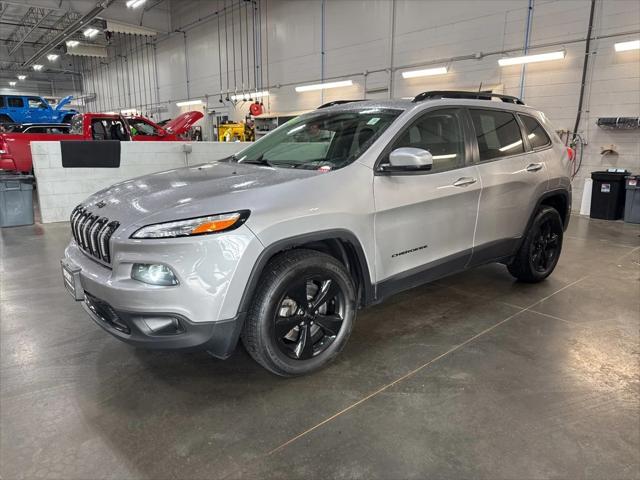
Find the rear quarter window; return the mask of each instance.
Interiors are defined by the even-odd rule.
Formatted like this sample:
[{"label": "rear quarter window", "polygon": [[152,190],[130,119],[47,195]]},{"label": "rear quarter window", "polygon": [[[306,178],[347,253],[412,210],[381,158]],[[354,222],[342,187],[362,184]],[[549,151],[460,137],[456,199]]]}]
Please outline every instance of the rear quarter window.
[{"label": "rear quarter window", "polygon": [[535,149],[544,147],[550,145],[551,141],[549,136],[542,126],[535,118],[525,115],[520,114],[519,116],[523,124],[525,132],[531,148]]},{"label": "rear quarter window", "polygon": [[7,97],[7,101],[8,107],[19,108],[23,108],[24,104],[23,99],[20,97]]}]

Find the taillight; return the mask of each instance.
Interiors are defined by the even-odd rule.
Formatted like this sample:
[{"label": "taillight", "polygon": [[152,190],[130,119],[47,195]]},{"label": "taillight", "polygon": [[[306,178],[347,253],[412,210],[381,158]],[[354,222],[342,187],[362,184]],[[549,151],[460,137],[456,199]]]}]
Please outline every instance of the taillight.
[{"label": "taillight", "polygon": [[575,150],[571,147],[565,147],[567,148],[567,152],[569,160],[572,161],[574,160],[575,156]]}]

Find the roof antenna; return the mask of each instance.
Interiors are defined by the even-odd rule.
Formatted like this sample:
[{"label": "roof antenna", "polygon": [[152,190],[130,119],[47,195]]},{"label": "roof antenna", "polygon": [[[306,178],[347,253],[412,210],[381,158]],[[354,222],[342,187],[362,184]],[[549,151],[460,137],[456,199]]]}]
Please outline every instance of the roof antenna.
[{"label": "roof antenna", "polygon": [[479,87],[478,92],[479,94],[482,90],[482,88],[483,82],[481,80]]}]

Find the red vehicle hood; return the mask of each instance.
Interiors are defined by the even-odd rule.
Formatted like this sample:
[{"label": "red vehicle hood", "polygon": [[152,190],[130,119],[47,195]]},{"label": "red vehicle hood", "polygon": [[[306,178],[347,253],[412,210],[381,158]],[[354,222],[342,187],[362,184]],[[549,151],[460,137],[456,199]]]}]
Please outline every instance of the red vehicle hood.
[{"label": "red vehicle hood", "polygon": [[202,112],[196,111],[190,111],[182,114],[177,117],[166,124],[163,128],[168,132],[176,135],[180,135],[184,133],[190,129],[193,124],[199,120],[204,116]]}]

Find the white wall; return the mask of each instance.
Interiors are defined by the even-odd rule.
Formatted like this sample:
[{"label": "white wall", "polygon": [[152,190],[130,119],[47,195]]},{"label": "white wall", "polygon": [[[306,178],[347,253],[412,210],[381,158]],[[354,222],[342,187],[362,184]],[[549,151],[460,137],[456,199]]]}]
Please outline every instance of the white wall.
[{"label": "white wall", "polygon": [[[589,0],[535,0],[530,43],[533,52],[566,49],[565,60],[527,66],[523,76],[520,66],[501,68],[497,65],[498,52],[511,51],[511,55],[522,54],[529,0],[326,0],[324,4],[324,37],[322,26],[323,0],[260,0],[258,12],[262,27],[262,74],[259,82],[272,93],[265,103],[267,110],[281,112],[311,109],[326,101],[339,98],[379,98],[411,96],[423,90],[467,88],[502,85],[506,94],[520,95],[520,84],[524,77],[524,98],[527,103],[545,111],[558,129],[572,129],[576,116],[590,4]],[[640,37],[640,3],[636,0],[598,0],[586,92],[580,131],[588,142],[582,168],[574,184],[574,206],[579,206],[583,180],[591,171],[612,166],[627,168],[640,173],[640,144],[637,131],[612,132],[599,129],[594,125],[599,116],[640,116],[640,52],[614,53],[613,43]],[[238,120],[246,114],[249,103],[221,105],[218,100],[220,91],[243,91],[240,66],[239,14],[237,6],[233,15],[236,32],[236,79],[227,84],[223,26],[221,43],[223,79],[221,83],[218,56],[218,9],[242,2],[171,0],[171,29],[186,31],[160,37],[155,47],[156,56],[147,58],[149,72],[158,72],[154,95],[147,94],[168,109],[160,117],[176,115],[175,101],[202,97],[213,109],[225,111]],[[293,87],[301,83],[320,81],[323,36],[324,40],[324,79],[350,78],[356,84],[351,88],[297,94]],[[436,66],[448,65],[449,73],[443,76],[404,80],[401,76],[402,67],[431,65]],[[135,106],[126,98],[109,102],[113,95],[106,95],[97,102],[111,108]],[[617,144],[619,155],[600,156],[600,146]],[[256,83],[244,68],[244,88],[254,89]],[[369,92],[389,87],[389,67],[393,67],[391,95],[388,91]],[[231,33],[231,13],[219,17],[227,24]],[[253,58],[253,41],[250,37],[249,57]],[[464,58],[482,52],[481,59]]]},{"label": "white wall", "polygon": [[37,179],[37,191],[42,223],[67,221],[73,209],[90,195],[117,182],[160,171],[208,162],[226,157],[239,151],[248,144],[239,142],[233,143],[207,142],[189,143],[193,150],[188,154],[184,152],[184,144],[179,142],[121,142],[121,159],[119,168],[62,168],[60,142],[31,142],[31,148],[35,175]]}]

